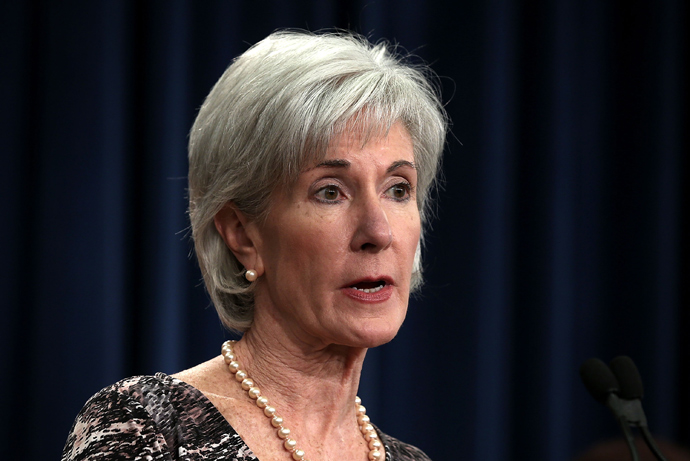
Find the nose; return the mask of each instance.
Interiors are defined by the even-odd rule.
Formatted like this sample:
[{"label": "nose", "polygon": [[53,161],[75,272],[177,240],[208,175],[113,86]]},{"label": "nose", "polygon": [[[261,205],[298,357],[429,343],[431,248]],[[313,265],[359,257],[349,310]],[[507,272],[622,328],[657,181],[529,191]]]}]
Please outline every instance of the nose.
[{"label": "nose", "polygon": [[377,252],[389,247],[392,242],[392,230],[386,213],[378,197],[374,196],[371,197],[362,197],[355,207],[353,218],[356,220],[356,228],[352,240],[351,247],[353,251],[366,251]]}]

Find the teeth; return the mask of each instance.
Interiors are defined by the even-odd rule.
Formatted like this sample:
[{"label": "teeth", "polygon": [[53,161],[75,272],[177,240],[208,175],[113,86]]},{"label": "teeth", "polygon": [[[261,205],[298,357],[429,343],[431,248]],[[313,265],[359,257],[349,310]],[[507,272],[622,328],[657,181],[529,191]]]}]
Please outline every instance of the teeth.
[{"label": "teeth", "polygon": [[358,290],[359,291],[366,293],[374,293],[379,291],[383,288],[384,284],[381,284],[380,286],[373,288],[363,288],[365,289],[354,287],[355,286],[351,287],[354,288]]}]

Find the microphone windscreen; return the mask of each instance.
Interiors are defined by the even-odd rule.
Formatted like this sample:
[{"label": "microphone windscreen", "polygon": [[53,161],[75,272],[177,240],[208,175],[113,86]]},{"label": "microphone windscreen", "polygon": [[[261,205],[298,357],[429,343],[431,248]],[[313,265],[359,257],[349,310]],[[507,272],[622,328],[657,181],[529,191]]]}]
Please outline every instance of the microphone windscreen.
[{"label": "microphone windscreen", "polygon": [[630,357],[626,356],[620,356],[613,359],[610,363],[610,368],[617,379],[620,391],[619,396],[625,399],[641,399],[643,396],[643,384],[638,369]]},{"label": "microphone windscreen", "polygon": [[581,365],[580,370],[580,376],[586,388],[595,399],[601,403],[605,403],[608,396],[612,393],[618,392],[619,388],[617,379],[607,365],[599,359],[595,358],[590,358]]}]

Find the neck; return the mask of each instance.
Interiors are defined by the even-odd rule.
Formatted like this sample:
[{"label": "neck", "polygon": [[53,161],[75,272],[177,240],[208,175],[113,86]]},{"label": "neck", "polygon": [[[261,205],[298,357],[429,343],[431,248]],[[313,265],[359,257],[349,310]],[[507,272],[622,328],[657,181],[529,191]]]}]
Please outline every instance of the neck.
[{"label": "neck", "polygon": [[[369,458],[380,459],[383,453],[375,431],[368,421],[363,408],[355,403],[363,362],[367,351],[366,347],[336,345],[334,340],[329,341],[316,335],[310,335],[305,328],[283,320],[269,309],[256,309],[253,325],[232,348],[240,365],[276,412],[286,423],[291,435],[308,454],[310,459],[340,459],[344,461],[351,461]],[[264,418],[260,411],[255,413],[258,418]],[[343,453],[343,446],[349,448]]]},{"label": "neck", "polygon": [[329,345],[316,346],[292,340],[286,335],[262,333],[255,324],[236,345],[235,349],[243,367],[284,417],[294,425],[301,425],[311,433],[318,431],[328,432],[345,424],[355,426],[355,408],[354,403],[359,383],[362,365],[366,354],[366,349]]},{"label": "neck", "polygon": [[[283,417],[276,413],[275,401],[271,402],[257,386],[258,382],[253,380],[247,373],[248,367],[237,363],[239,358],[236,346],[232,341],[227,341],[223,346],[223,356],[231,371],[242,384],[249,397],[256,400],[256,405],[264,411],[277,431],[276,435],[285,440],[284,446],[292,455],[293,459],[304,459],[304,452],[292,437],[295,432],[286,428],[284,415],[289,414],[293,422],[300,421],[294,426],[304,435],[311,452],[324,459],[332,459],[337,456],[344,460],[358,460],[363,452],[367,452],[369,459],[379,460],[383,456],[382,445],[358,397],[352,400],[349,405],[345,402],[344,406],[339,404],[346,392],[336,396],[329,395],[325,400],[324,392],[304,392],[305,387],[309,388],[308,384],[304,382],[301,391],[291,394],[299,397],[297,404],[283,397],[285,404],[283,408],[291,408],[290,413],[283,413]],[[243,346],[249,359],[251,349],[257,350],[250,339],[245,339]],[[307,381],[312,382],[317,381],[324,373],[306,373]],[[283,386],[278,387],[281,380],[267,379],[266,383],[273,383],[275,389],[290,389]],[[353,447],[346,459],[341,452],[343,445]],[[303,396],[319,396],[323,400],[304,400]],[[333,367],[316,366],[318,370]],[[361,431],[361,438],[356,434]]]}]

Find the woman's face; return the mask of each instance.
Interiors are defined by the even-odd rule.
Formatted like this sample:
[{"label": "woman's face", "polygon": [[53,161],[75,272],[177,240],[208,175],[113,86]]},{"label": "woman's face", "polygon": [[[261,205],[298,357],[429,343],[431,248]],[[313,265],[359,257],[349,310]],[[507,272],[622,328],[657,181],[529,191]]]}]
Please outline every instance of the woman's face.
[{"label": "woman's face", "polygon": [[420,218],[415,197],[417,175],[414,163],[412,140],[403,126],[397,122],[384,138],[371,138],[364,146],[358,133],[349,133],[334,139],[323,161],[302,172],[293,188],[276,192],[266,221],[257,230],[257,251],[264,269],[256,291],[257,312],[268,313],[291,335],[309,344],[373,347],[390,341],[396,334],[406,315],[414,256],[420,237]]}]

